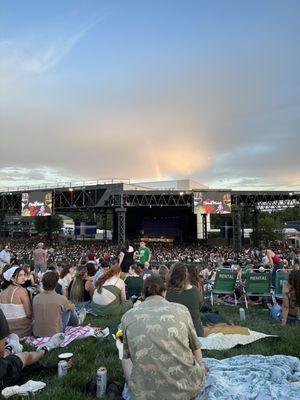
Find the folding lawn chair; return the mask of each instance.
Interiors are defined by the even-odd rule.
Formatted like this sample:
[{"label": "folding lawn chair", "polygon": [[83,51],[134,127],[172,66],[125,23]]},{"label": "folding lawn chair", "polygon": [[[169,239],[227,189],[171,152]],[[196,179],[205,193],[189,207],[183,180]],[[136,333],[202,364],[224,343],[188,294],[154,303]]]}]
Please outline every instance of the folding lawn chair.
[{"label": "folding lawn chair", "polygon": [[251,273],[249,273],[246,279],[246,284],[244,288],[244,296],[245,300],[246,308],[248,308],[248,302],[247,297],[250,296],[268,297],[272,297],[271,290],[270,292],[271,286],[271,275],[269,271],[262,272],[258,272],[258,270],[255,270]]},{"label": "folding lawn chair", "polygon": [[213,306],[214,300],[214,296],[215,294],[220,295],[218,294],[225,295],[233,295],[235,300],[235,305],[237,305],[237,301],[235,293],[235,288],[237,276],[237,271],[233,271],[229,269],[221,269],[217,270],[216,276],[213,288],[211,290],[211,303]]},{"label": "folding lawn chair", "polygon": [[278,303],[276,299],[278,299],[282,300],[283,296],[282,289],[283,291],[283,285],[288,282],[288,278],[291,271],[292,270],[287,270],[281,269],[276,271],[275,286],[275,287],[272,293],[272,298],[274,303]]}]

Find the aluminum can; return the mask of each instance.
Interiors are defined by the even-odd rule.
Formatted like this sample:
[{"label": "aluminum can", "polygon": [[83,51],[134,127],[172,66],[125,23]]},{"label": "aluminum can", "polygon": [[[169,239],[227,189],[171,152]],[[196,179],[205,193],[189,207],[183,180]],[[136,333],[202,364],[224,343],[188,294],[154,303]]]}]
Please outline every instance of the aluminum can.
[{"label": "aluminum can", "polygon": [[246,321],[246,316],[244,308],[240,308],[239,311],[240,316],[240,320],[244,321],[245,319]]},{"label": "aluminum can", "polygon": [[61,360],[60,362],[59,360],[58,367],[58,377],[60,378],[66,375],[68,371],[68,364],[66,360]]},{"label": "aluminum can", "polygon": [[107,370],[105,367],[102,367],[98,368],[96,376],[97,390],[97,398],[104,398],[106,394],[107,380]]}]

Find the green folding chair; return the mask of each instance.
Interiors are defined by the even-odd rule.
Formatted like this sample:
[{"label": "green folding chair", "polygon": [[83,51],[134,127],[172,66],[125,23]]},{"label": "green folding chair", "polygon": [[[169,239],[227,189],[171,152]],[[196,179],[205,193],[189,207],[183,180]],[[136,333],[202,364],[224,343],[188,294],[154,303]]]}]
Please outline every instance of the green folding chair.
[{"label": "green folding chair", "polygon": [[244,296],[245,300],[246,308],[248,308],[248,302],[247,298],[248,296],[271,297],[272,295],[270,290],[271,288],[271,273],[268,271],[262,272],[258,272],[258,270],[254,270],[252,273],[248,273],[246,280],[246,285],[244,289]]},{"label": "green folding chair", "polygon": [[217,270],[216,276],[213,288],[211,290],[211,303],[213,306],[214,300],[214,295],[233,295],[235,300],[235,304],[237,305],[237,301],[235,293],[235,288],[237,276],[237,271],[233,271],[229,269],[221,269]]},{"label": "green folding chair", "polygon": [[288,278],[291,271],[292,270],[287,270],[281,269],[276,271],[275,283],[275,287],[272,294],[273,302],[276,303],[278,298],[279,299],[282,300],[283,298],[283,285],[287,283],[288,282]]}]

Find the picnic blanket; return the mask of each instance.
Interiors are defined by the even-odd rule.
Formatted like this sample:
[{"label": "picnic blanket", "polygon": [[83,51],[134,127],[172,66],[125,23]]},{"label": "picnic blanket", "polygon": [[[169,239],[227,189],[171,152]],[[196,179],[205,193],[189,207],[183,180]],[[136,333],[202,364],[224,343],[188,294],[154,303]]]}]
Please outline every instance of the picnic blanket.
[{"label": "picnic blanket", "polygon": [[[80,339],[85,338],[92,336],[97,336],[97,330],[101,329],[99,328],[94,328],[89,325],[85,326],[80,326],[72,327],[70,326],[66,328],[65,333],[65,339],[61,345],[60,347],[65,347],[70,344],[70,343],[76,339]],[[50,339],[50,337],[43,337],[39,338],[33,337],[27,337],[25,340],[28,344],[34,347],[36,347],[40,345],[48,343]]]},{"label": "picnic blanket", "polygon": [[206,337],[210,335],[211,334],[215,333],[232,334],[249,335],[250,333],[249,329],[248,328],[237,325],[230,325],[226,323],[220,323],[210,326],[205,326],[203,327],[204,331],[204,336]]},{"label": "picnic blanket", "polygon": [[242,355],[222,360],[218,360],[209,358],[204,358],[204,363],[210,368],[203,388],[196,400],[288,400],[300,400],[300,362],[298,358],[289,356],[278,355],[274,356],[250,355]]},{"label": "picnic blanket", "polygon": [[249,330],[249,335],[241,334],[233,334],[213,333],[206,337],[199,337],[199,342],[200,340],[202,350],[225,350],[230,349],[238,345],[246,345],[261,339],[268,337],[278,337],[275,335],[269,335],[259,332]]}]

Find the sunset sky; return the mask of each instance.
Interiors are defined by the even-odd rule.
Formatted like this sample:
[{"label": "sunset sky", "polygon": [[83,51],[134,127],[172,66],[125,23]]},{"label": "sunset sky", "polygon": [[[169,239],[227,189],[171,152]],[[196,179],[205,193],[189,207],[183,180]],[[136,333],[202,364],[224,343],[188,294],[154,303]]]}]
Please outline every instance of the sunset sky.
[{"label": "sunset sky", "polygon": [[46,1],[0,0],[0,187],[47,182],[89,180],[105,178],[129,178],[133,180],[192,178],[213,188],[276,189],[300,189],[300,0],[205,0],[106,0],[52,0]]}]

